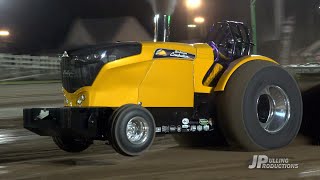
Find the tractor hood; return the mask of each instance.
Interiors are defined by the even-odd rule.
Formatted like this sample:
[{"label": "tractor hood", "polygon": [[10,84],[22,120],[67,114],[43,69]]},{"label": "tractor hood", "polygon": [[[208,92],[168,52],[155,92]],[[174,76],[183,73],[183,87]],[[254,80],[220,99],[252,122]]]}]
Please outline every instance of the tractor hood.
[{"label": "tractor hood", "polygon": [[71,93],[82,87],[87,86],[91,86],[94,80],[103,66],[108,63],[120,59],[140,54],[142,47],[141,43],[133,42],[125,43],[111,43],[95,46],[88,46],[84,48],[69,51],[64,53],[62,57],[61,64],[61,71],[62,81],[64,89]]},{"label": "tractor hood", "polygon": [[[114,79],[120,78],[121,74],[125,74],[130,68],[135,70],[135,74],[147,70],[150,66],[153,60],[157,60],[161,59],[166,60],[171,60],[178,59],[181,61],[186,60],[190,61],[196,59],[197,48],[190,44],[167,42],[118,42],[116,43],[109,43],[101,45],[89,46],[79,49],[68,51],[63,54],[61,64],[61,71],[63,87],[67,92],[72,93],[85,86],[94,86],[95,81],[102,81],[111,76]],[[137,68],[141,65],[146,68],[141,69]],[[112,73],[116,70],[117,75]]]}]

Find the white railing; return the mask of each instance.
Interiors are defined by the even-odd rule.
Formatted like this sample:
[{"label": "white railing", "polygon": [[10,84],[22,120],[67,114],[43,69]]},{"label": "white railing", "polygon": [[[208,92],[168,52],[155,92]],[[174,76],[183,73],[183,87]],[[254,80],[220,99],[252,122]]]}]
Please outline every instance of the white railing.
[{"label": "white railing", "polygon": [[59,58],[55,57],[41,56],[19,55],[4,54],[0,54],[0,67],[9,68],[19,68],[30,69],[49,70],[58,70],[60,69],[60,65]]}]

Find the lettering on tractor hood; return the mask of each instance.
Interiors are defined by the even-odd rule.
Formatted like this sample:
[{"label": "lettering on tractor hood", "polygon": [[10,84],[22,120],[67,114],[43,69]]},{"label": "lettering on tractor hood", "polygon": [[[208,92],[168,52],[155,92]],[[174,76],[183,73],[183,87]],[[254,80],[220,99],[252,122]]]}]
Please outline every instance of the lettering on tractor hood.
[{"label": "lettering on tractor hood", "polygon": [[157,49],[154,54],[154,57],[152,58],[174,58],[191,59],[195,59],[195,55],[190,53],[184,52],[179,50],[163,49]]}]

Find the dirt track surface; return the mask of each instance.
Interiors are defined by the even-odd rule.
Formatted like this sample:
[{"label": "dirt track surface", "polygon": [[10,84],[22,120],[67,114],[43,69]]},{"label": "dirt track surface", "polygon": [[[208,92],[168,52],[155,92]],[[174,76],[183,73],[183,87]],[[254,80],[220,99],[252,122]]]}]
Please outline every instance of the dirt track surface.
[{"label": "dirt track surface", "polygon": [[[97,142],[84,152],[76,154],[65,153],[56,147],[50,138],[46,137],[41,137],[26,130],[22,129],[22,119],[18,117],[11,119],[0,117],[0,179],[62,179],[75,179],[79,180],[86,179],[182,179],[297,179],[320,179],[320,164],[319,147],[310,145],[309,140],[301,135],[289,146],[283,149],[265,152],[246,152],[232,151],[227,147],[196,148],[194,147],[179,147],[175,141],[169,135],[162,137],[157,137],[150,151],[139,157],[127,157],[117,154],[110,146],[106,145],[102,142]],[[60,103],[62,99],[61,95],[57,95],[59,84],[50,84],[42,87],[42,90],[33,89],[33,85],[27,85],[14,91],[13,86],[1,87],[1,92],[16,94],[12,92],[22,93],[21,98],[12,96],[7,96],[13,99],[6,101],[10,104],[0,104],[0,116],[2,111],[8,118],[10,114],[5,108],[9,108],[15,114],[19,113],[22,108],[33,104],[42,105],[49,99]],[[251,163],[252,157],[254,154],[261,155],[267,154],[270,157],[284,157],[289,158],[289,163],[299,163],[299,169],[259,169],[249,170],[247,166]],[[31,94],[44,93],[38,97]],[[22,97],[26,97],[25,101],[21,102]],[[18,109],[11,109],[16,108],[18,103]]]},{"label": "dirt track surface", "polygon": [[[179,147],[169,135],[162,137],[157,137],[151,149],[143,155],[138,157],[126,157],[118,154],[102,142],[97,142],[84,152],[76,154],[66,153],[60,150],[55,146],[50,138],[38,136],[22,129],[11,129],[1,130],[0,137],[0,179],[111,179],[220,179],[298,179],[305,178],[320,179],[320,166],[319,147],[310,145],[307,139],[301,135],[289,146],[283,149],[265,152],[247,152],[231,151],[226,147],[197,148],[187,147]],[[263,169],[259,169],[249,170],[248,167],[254,154],[265,154],[271,157],[284,157],[289,158],[289,163],[299,163],[299,169],[277,169],[273,170]]]},{"label": "dirt track surface", "polygon": [[[9,85],[0,85],[0,121],[7,120],[17,119],[22,117],[23,108],[38,107],[59,107],[63,106],[63,102],[64,100],[62,92],[60,83],[50,83],[46,84],[31,84]],[[10,126],[10,124],[6,123],[1,123],[0,128],[4,128],[1,125]]]},{"label": "dirt track surface", "polygon": [[33,84],[11,85],[0,85],[1,92],[0,97],[0,108],[7,107],[15,107],[25,105],[36,105],[40,103],[43,104],[59,103],[63,103],[63,97],[61,85],[60,83],[50,83],[46,84]]}]

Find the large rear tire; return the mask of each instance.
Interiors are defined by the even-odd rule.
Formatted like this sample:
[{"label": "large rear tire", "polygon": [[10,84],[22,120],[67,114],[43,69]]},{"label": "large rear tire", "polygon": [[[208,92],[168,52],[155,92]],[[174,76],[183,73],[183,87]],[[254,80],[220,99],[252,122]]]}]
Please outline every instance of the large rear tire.
[{"label": "large rear tire", "polygon": [[225,89],[225,91],[217,94],[218,100],[217,108],[218,110],[218,120],[222,130],[230,145],[250,151],[255,151],[279,148],[288,145],[296,136],[300,127],[302,119],[302,101],[299,88],[293,77],[286,71],[278,65],[270,62],[260,61],[252,61],[243,65],[233,73]]}]

